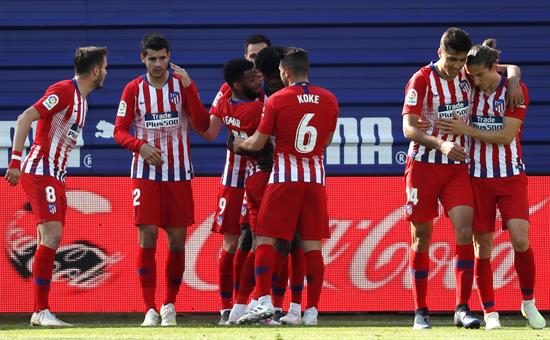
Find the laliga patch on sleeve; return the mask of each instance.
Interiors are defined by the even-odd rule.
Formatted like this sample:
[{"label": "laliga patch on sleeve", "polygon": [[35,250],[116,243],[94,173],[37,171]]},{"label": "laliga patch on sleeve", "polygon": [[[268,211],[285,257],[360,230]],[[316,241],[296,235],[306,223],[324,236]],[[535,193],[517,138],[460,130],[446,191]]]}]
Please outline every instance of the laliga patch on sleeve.
[{"label": "laliga patch on sleeve", "polygon": [[417,101],[418,97],[417,91],[414,89],[409,89],[409,90],[406,95],[405,102],[406,105],[414,106],[417,105]]},{"label": "laliga patch on sleeve", "polygon": [[49,96],[42,102],[42,104],[47,110],[51,110],[54,107],[59,103],[59,98],[57,95],[53,94]]},{"label": "laliga patch on sleeve", "polygon": [[127,105],[125,101],[123,100],[121,100],[119,104],[118,110],[117,112],[117,116],[120,117],[124,117],[126,115]]}]

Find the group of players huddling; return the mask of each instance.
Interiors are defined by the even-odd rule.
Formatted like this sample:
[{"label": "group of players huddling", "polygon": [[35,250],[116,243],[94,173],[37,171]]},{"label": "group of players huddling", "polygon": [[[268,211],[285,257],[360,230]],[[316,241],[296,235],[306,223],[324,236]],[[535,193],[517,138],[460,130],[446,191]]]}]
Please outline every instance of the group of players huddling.
[{"label": "group of players huddling", "polygon": [[[190,127],[206,140],[214,140],[225,124],[228,132],[226,159],[211,230],[224,235],[219,263],[220,325],[246,324],[289,325],[316,325],[324,273],[321,240],[330,237],[323,160],[326,146],[330,144],[337,123],[338,105],[335,95],[308,82],[309,58],[304,49],[276,47],[263,35],[251,36],[245,43],[245,58],[229,60],[223,67],[224,82],[208,113],[199,99],[198,90],[185,69],[171,63],[169,41],[156,32],[142,38],[140,56],[148,71],[126,84],[116,114],[114,141],[133,153],[131,169],[133,206],[138,235],[137,272],[145,306],[144,326],[176,326],[175,303],[183,275],[186,228],[195,222],[190,181],[193,177],[188,131]],[[431,329],[426,300],[429,266],[428,251],[439,199],[452,222],[456,237],[455,275],[457,284],[455,325],[479,329],[481,321],[471,313],[468,304],[475,275],[487,329],[501,328],[494,299],[490,261],[497,205],[502,215],[503,227],[509,230],[515,252],[515,264],[523,298],[521,311],[533,328],[545,328],[545,320],[537,310],[534,299],[535,267],[533,253],[528,241],[527,179],[521,156],[521,126],[529,103],[527,89],[519,80],[519,69],[514,66],[499,66],[494,41],[473,47],[467,32],[452,27],[442,35],[438,61],[420,69],[407,83],[403,115],[403,132],[411,140],[405,174],[407,198],[406,219],[411,222],[412,240],[410,266],[416,312],[413,329]],[[18,117],[9,167],[4,178],[13,186],[21,181],[37,220],[39,244],[33,262],[34,311],[31,325],[57,327],[73,326],[51,314],[48,299],[56,249],[60,242],[66,212],[65,179],[67,159],[84,124],[87,110],[86,95],[103,84],[107,71],[107,48],[81,47],[75,52],[75,78],[50,85],[42,97]],[[160,310],[156,304],[156,248],[159,226],[167,233],[168,247],[165,271],[165,296]],[[32,122],[39,120],[35,141],[24,161],[21,154]],[[290,280],[291,304],[285,315],[282,304]],[[307,300],[303,316],[301,304],[305,276],[307,284]],[[507,80],[498,71],[507,72]]]}]

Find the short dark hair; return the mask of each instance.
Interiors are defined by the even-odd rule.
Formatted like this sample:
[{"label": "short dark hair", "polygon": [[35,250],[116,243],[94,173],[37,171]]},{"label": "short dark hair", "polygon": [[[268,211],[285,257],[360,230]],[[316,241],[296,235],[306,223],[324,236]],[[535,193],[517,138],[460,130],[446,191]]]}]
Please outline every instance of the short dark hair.
[{"label": "short dark hair", "polygon": [[468,53],[467,58],[466,64],[470,66],[473,65],[482,65],[486,68],[490,69],[494,64],[498,62],[500,53],[496,48],[496,39],[489,38],[484,41],[483,44],[474,45]]},{"label": "short dark hair", "polygon": [[164,49],[168,52],[170,51],[170,47],[169,42],[162,34],[154,32],[147,35],[142,38],[141,43],[141,53],[145,55],[148,49],[158,51]]},{"label": "short dark hair", "polygon": [[307,75],[309,70],[309,60],[307,51],[305,49],[293,47],[288,47],[284,57],[281,61],[281,65],[292,70],[295,75]]},{"label": "short dark hair", "polygon": [[271,78],[275,77],[279,77],[279,65],[281,60],[285,55],[286,50],[282,47],[278,46],[271,46],[261,50],[256,57],[255,62],[256,68],[266,77]]},{"label": "short dark hair", "polygon": [[456,52],[468,52],[472,46],[472,42],[468,33],[461,29],[455,27],[451,27],[446,30],[442,36],[440,42],[440,48],[444,50],[452,49]]},{"label": "short dark hair", "polygon": [[244,47],[245,53],[248,51],[248,47],[250,44],[265,43],[268,47],[271,46],[271,42],[265,35],[257,34],[256,35],[252,35],[248,37],[245,41]]},{"label": "short dark hair", "polygon": [[245,72],[254,68],[254,64],[246,59],[233,59],[224,64],[223,70],[224,80],[233,88],[233,83],[241,81]]},{"label": "short dark hair", "polygon": [[107,55],[107,47],[86,46],[77,48],[75,53],[74,60],[74,68],[76,74],[85,74],[90,72],[94,66],[98,65],[102,66],[104,62]]}]

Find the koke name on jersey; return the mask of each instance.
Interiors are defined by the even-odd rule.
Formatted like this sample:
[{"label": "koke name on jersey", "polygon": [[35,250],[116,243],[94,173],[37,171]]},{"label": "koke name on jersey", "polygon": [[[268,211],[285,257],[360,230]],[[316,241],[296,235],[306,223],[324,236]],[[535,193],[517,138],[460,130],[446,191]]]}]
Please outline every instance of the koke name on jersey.
[{"label": "koke name on jersey", "polygon": [[487,116],[473,116],[472,119],[472,123],[473,127],[484,130],[502,130],[503,128],[503,117]]},{"label": "koke name on jersey", "polygon": [[438,115],[440,119],[450,119],[454,118],[453,113],[463,118],[468,117],[470,110],[469,103],[466,99],[466,101],[462,101],[457,103],[445,104],[438,106]]},{"label": "koke name on jersey", "polygon": [[180,124],[178,112],[165,112],[163,113],[147,113],[145,116],[145,128],[151,129],[156,128],[163,128],[177,126]]},{"label": "koke name on jersey", "polygon": [[319,104],[319,95],[309,94],[299,94],[301,95],[297,95],[298,102],[299,104],[308,103]]}]

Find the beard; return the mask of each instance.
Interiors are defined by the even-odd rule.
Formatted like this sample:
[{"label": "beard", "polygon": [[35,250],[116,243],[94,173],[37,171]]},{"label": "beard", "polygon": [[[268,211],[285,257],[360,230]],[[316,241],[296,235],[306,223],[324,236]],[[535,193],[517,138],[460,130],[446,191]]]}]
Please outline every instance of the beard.
[{"label": "beard", "polygon": [[94,89],[99,89],[103,88],[103,84],[104,82],[105,76],[101,75],[100,74],[94,83]]},{"label": "beard", "polygon": [[254,90],[250,88],[247,88],[243,90],[243,95],[248,99],[253,100],[259,97],[260,95],[260,93],[259,92]]}]

